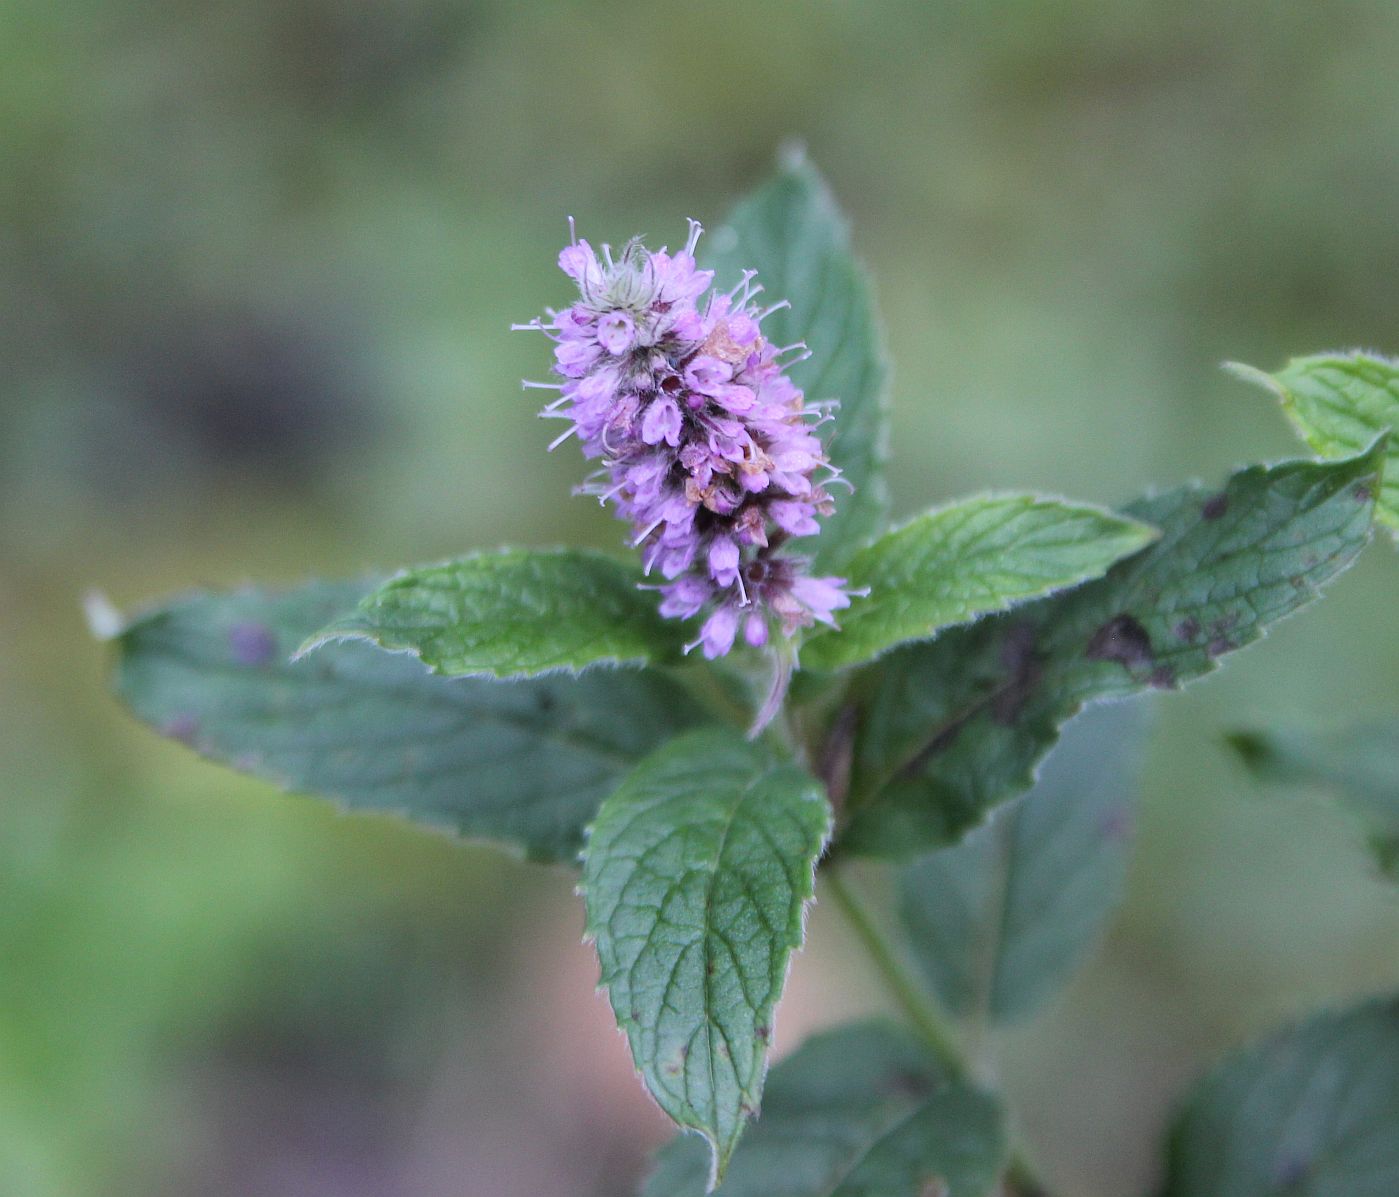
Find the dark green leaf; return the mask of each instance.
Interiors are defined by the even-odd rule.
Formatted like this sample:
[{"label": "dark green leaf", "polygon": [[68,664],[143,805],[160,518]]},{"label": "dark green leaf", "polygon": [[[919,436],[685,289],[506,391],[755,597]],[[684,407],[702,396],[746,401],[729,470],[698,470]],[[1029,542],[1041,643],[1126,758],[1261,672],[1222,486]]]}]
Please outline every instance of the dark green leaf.
[{"label": "dark green leaf", "polygon": [[[943,1077],[918,1044],[894,1027],[866,1022],[815,1036],[771,1072],[763,1115],[734,1155],[727,1179],[718,1191],[724,1197],[980,1197],[993,1191],[1005,1152],[1000,1110],[987,1095]],[[682,1136],[663,1148],[642,1197],[700,1197],[705,1191],[709,1165],[702,1143]]]},{"label": "dark green leaf", "polygon": [[306,654],[328,643],[356,639],[370,641],[388,650],[412,652],[434,671],[451,676],[521,677],[559,671],[577,672],[592,664],[621,664],[673,660],[682,641],[677,624],[661,618],[655,594],[638,588],[641,577],[638,567],[599,553],[581,550],[511,550],[471,554],[458,560],[406,570],[363,597],[356,609],[317,632],[300,651]]},{"label": "dark green leaf", "polygon": [[1347,1012],[1316,1017],[1231,1058],[1200,1085],[1189,1099],[1171,1135],[1164,1197],[1392,1197],[1399,1192],[1399,999],[1369,1002]]},{"label": "dark green leaf", "polygon": [[903,642],[929,638],[938,631],[1102,575],[1111,564],[1154,540],[1154,530],[1094,507],[1028,495],[987,495],[961,500],[920,515],[857,553],[845,568],[852,590],[867,589],[868,595],[854,597],[838,631],[819,631],[802,645],[802,658],[809,667],[827,670],[866,661]]},{"label": "dark green leaf", "polygon": [[1371,722],[1331,732],[1317,732],[1296,728],[1283,730],[1239,732],[1230,737],[1230,743],[1261,779],[1284,784],[1321,787],[1337,794],[1360,822],[1382,868],[1394,879],[1399,881],[1399,719]]},{"label": "dark green leaf", "polygon": [[670,1118],[710,1140],[719,1177],[762,1092],[774,1012],[784,982],[790,953],[801,944],[804,906],[812,895],[814,868],[829,831],[830,809],[815,780],[734,733],[694,732],[651,755],[603,804],[586,844],[583,887],[590,935],[596,942],[604,985],[647,1087]]},{"label": "dark green leaf", "polygon": [[1146,724],[1144,704],[1119,702],[1092,707],[1070,722],[1030,792],[992,813],[989,823],[973,830],[961,843],[936,852],[904,869],[900,875],[901,911],[917,957],[948,1011],[967,1018],[1005,1022],[1030,1014],[1059,988],[1100,933],[1121,897],[1137,800],[1137,773]]},{"label": "dark green leaf", "polygon": [[830,458],[854,489],[853,495],[836,489],[836,513],[826,519],[815,549],[818,569],[837,568],[854,550],[880,534],[886,521],[888,502],[883,473],[887,436],[886,385],[887,371],[869,284],[850,250],[847,224],[823,179],[798,151],[786,153],[776,177],[737,206],[726,225],[710,237],[705,265],[716,270],[718,285],[732,287],[745,269],[755,269],[768,301],[789,300],[791,308],[774,313],[763,322],[764,337],[779,346],[805,341],[812,356],[791,368],[790,375],[810,400],[839,399],[837,418],[823,428]]},{"label": "dark green leaf", "polygon": [[351,607],[371,583],[313,583],[281,594],[255,590],[187,598],[134,619],[118,636],[117,691],[141,719],[208,756],[296,791],[325,795],[353,809],[398,812],[414,820],[506,844],[537,860],[574,859],[583,828],[632,764],[674,734],[703,722],[703,714],[680,687],[654,672],[604,670],[514,683],[432,676],[418,661],[361,643],[332,645],[293,665],[288,654],[333,614]]},{"label": "dark green leaf", "polygon": [[1320,456],[1333,459],[1353,456],[1372,444],[1378,434],[1390,432],[1388,460],[1375,517],[1399,536],[1399,362],[1374,355],[1357,352],[1324,354],[1293,359],[1273,375],[1235,362],[1228,367],[1241,378],[1261,384],[1279,397],[1286,415],[1308,443]]},{"label": "dark green leaf", "polygon": [[1193,485],[1133,504],[1126,513],[1163,531],[1161,538],[1095,582],[943,634],[932,643],[903,647],[856,675],[857,728],[850,803],[852,814],[840,842],[850,850],[903,857],[956,839],[996,804],[1029,787],[1036,764],[1056,739],[1060,725],[1087,701],[1177,687],[1214,669],[1221,657],[1259,638],[1270,624],[1316,599],[1320,588],[1348,566],[1368,541],[1384,446],[1378,444],[1362,457],[1337,463],[1296,462],[1241,470],[1216,494]]}]

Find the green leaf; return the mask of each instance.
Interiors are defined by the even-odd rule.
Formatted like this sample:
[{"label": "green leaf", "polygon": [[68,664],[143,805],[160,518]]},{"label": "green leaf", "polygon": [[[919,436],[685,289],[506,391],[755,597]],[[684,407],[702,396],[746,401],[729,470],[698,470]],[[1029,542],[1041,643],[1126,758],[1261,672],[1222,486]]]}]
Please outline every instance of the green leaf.
[{"label": "green leaf", "polygon": [[[728,1177],[718,1192],[725,1197],[980,1197],[993,1191],[1006,1152],[1001,1114],[994,1100],[964,1084],[946,1079],[917,1043],[901,1031],[878,1021],[852,1025],[811,1038],[772,1071],[763,1114],[733,1157]],[[709,1166],[701,1143],[681,1136],[660,1151],[655,1170],[642,1190],[643,1197],[700,1197],[705,1191]]]},{"label": "green leaf", "polygon": [[1029,793],[994,812],[988,824],[973,830],[961,843],[934,853],[902,870],[899,879],[901,911],[915,954],[945,1007],[954,1014],[978,1021],[1009,1022],[1032,1013],[1062,985],[1103,929],[1122,894],[1137,800],[1137,774],[1146,724],[1143,704],[1121,702],[1093,707],[1071,721]]},{"label": "green leaf", "polygon": [[1265,386],[1279,397],[1287,416],[1312,448],[1322,457],[1332,459],[1353,456],[1373,443],[1377,435],[1390,431],[1388,460],[1375,518],[1399,536],[1399,362],[1370,354],[1355,352],[1325,354],[1291,359],[1284,368],[1273,375],[1243,364],[1231,363],[1227,367],[1239,377]]},{"label": "green leaf", "polygon": [[1392,879],[1399,882],[1399,717],[1326,732],[1295,728],[1283,730],[1238,732],[1229,737],[1230,744],[1261,779],[1282,784],[1325,788],[1337,794],[1360,824],[1382,869]]},{"label": "green leaf", "polygon": [[763,322],[764,337],[779,346],[805,341],[812,356],[790,368],[790,376],[811,401],[838,399],[836,418],[822,428],[830,458],[854,489],[853,495],[836,490],[836,512],[824,520],[822,534],[813,544],[818,571],[837,568],[856,548],[874,539],[885,527],[889,500],[882,470],[887,452],[887,368],[869,283],[851,252],[847,224],[824,180],[798,150],[785,153],[775,178],[736,206],[727,223],[708,239],[704,265],[715,270],[719,286],[734,286],[744,269],[755,270],[768,302],[789,301],[791,308],[775,312]]},{"label": "green leaf", "polygon": [[434,671],[451,676],[523,677],[562,670],[576,672],[596,663],[625,664],[675,660],[680,642],[677,625],[660,617],[654,593],[639,589],[639,568],[591,550],[505,550],[472,554],[453,561],[403,571],[363,598],[356,609],[316,633],[300,650],[300,656],[329,643],[354,639],[367,640],[389,650],[412,652]]},{"label": "green leaf", "polygon": [[869,595],[854,598],[837,631],[821,631],[802,645],[803,664],[816,669],[830,669],[866,661],[905,641],[928,639],[941,628],[970,620],[1102,575],[1116,561],[1150,543],[1156,535],[1152,529],[1097,508],[1029,495],[988,495],[962,500],[920,515],[856,554],[844,570],[853,589],[868,588]]},{"label": "green leaf", "polygon": [[1296,462],[1241,470],[1216,494],[1193,485],[1135,503],[1127,514],[1163,530],[1159,541],[1113,567],[1102,579],[944,634],[930,643],[903,647],[856,674],[851,700],[856,728],[848,823],[841,835],[842,846],[853,851],[904,857],[956,840],[994,805],[1030,787],[1036,764],[1056,739],[1063,722],[1090,700],[1177,687],[1212,670],[1223,656],[1259,638],[1270,624],[1315,600],[1321,587],[1349,566],[1368,540],[1383,450],[1379,444],[1359,458],[1337,463]]},{"label": "green leaf", "polygon": [[1399,1192],[1399,998],[1367,1002],[1349,1011],[1313,1018],[1229,1059],[1193,1093],[1176,1123],[1170,1141],[1164,1197],[1390,1197]]},{"label": "green leaf", "polygon": [[715,1175],[719,1177],[761,1095],[776,1003],[783,988],[790,954],[802,941],[803,909],[813,892],[814,867],[829,833],[830,810],[816,781],[735,734],[711,731],[689,734],[644,760],[602,807],[588,835],[582,888],[588,911],[588,934],[596,941],[602,980],[646,1086],[665,1112],[678,1124],[700,1132],[713,1146]]},{"label": "green leaf", "polygon": [[575,859],[587,821],[634,763],[676,733],[703,723],[704,715],[680,687],[654,671],[607,671],[513,682],[434,677],[415,660],[358,643],[331,645],[298,664],[287,660],[293,649],[336,612],[350,608],[371,583],[312,583],[282,594],[256,590],[186,598],[136,618],[117,635],[116,691],[140,719],[207,756],[290,789],[322,795],[353,809],[398,812],[416,821],[512,846],[534,860]]}]

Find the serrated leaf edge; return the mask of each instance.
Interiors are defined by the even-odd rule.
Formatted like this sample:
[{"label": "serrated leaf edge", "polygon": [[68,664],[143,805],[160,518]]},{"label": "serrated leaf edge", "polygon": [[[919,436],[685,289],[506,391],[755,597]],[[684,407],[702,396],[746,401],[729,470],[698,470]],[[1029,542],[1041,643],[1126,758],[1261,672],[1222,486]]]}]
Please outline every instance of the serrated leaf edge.
[{"label": "serrated leaf edge", "polygon": [[[1374,515],[1379,484],[1383,476],[1388,433],[1381,433],[1367,449],[1348,458],[1326,459],[1289,458],[1237,468],[1229,472],[1226,485],[1248,471],[1264,472],[1289,466],[1312,466],[1329,470],[1369,462],[1373,471],[1375,486],[1367,502],[1370,512],[1370,523],[1366,533],[1366,543],[1374,537]],[[1018,787],[1005,798],[982,809],[976,821],[965,825],[956,842],[976,828],[983,827],[994,813],[1035,785],[1049,752],[1058,742],[1064,726],[1085,709],[1099,704],[1140,700],[1145,695],[1139,693],[1093,698],[1075,705],[1063,718],[1052,723],[1055,737],[1050,746],[1018,780]],[[1181,689],[1212,674],[1222,667],[1223,660],[1266,639],[1273,629],[1307,608],[1323,596],[1321,587],[1309,582],[1306,597],[1293,608],[1264,626],[1256,628],[1252,638],[1208,661],[1204,670],[1177,689]],[[876,786],[849,808],[853,814],[873,800],[906,765],[906,761],[888,770]],[[1326,579],[1324,584],[1329,585],[1353,567],[1363,549],[1362,545],[1348,561]],[[1174,489],[1191,489],[1203,495],[1210,491],[1201,480],[1193,479]],[[1164,492],[1146,491],[1142,499]]]},{"label": "serrated leaf edge", "polygon": [[[926,634],[892,642],[868,657],[861,657],[831,666],[817,664],[814,668],[820,672],[867,666],[902,646],[934,640],[944,630],[972,625],[985,617],[1003,613],[1023,604],[1051,597],[1102,577],[1112,566],[1148,548],[1162,536],[1160,529],[1101,504],[1072,500],[1053,493],[1018,491],[986,490],[948,500],[919,512],[885,529],[878,539],[860,547],[843,564],[847,568],[856,555],[875,546],[879,540],[896,535],[921,520],[934,517],[964,505],[980,501],[1028,500],[1028,506],[1057,505],[1071,510],[1095,514],[1119,526],[1125,532],[1138,531],[1142,536],[1141,544],[1122,553],[1106,565],[1101,573],[1088,575],[1068,583],[1023,596],[1004,599],[999,604],[981,609],[964,618],[940,625]],[[802,640],[801,647],[838,638],[845,630],[823,628]]]},{"label": "serrated leaf edge", "polygon": [[564,664],[531,669],[498,670],[487,667],[468,670],[441,670],[424,660],[420,650],[410,645],[387,643],[382,636],[354,624],[374,595],[398,581],[424,571],[443,569],[505,553],[530,553],[544,556],[563,555],[582,556],[625,567],[628,562],[623,558],[593,549],[564,546],[528,547],[506,545],[493,549],[481,549],[423,564],[402,567],[383,579],[371,594],[365,596],[356,608],[306,639],[289,658],[295,664],[320,648],[330,644],[358,641],[372,644],[386,653],[416,657],[432,673],[442,676],[506,681],[516,679],[563,675],[575,677],[592,669],[643,667],[654,662],[647,654],[622,657],[601,657],[579,666]]},{"label": "serrated leaf edge", "polygon": [[[809,880],[799,900],[799,927],[794,941],[785,945],[784,976],[766,1022],[770,1030],[770,1038],[758,1057],[758,1070],[751,1086],[742,1093],[753,1106],[748,1118],[756,1118],[771,1059],[771,1043],[774,1038],[781,997],[785,992],[795,957],[805,945],[807,924],[811,907],[815,904],[815,879],[819,863],[829,849],[834,828],[834,810],[819,781],[808,774],[812,789],[803,800],[823,803],[825,810],[825,823],[818,850],[811,863]],[[680,1122],[665,1111],[647,1082],[643,1071],[636,1063],[628,1028],[638,1025],[634,1019],[621,1016],[611,999],[610,988],[601,978],[601,966],[599,961],[600,978],[593,992],[607,997],[609,1009],[613,1011],[615,1029],[624,1041],[633,1072],[647,1096],[682,1132],[698,1134],[710,1146],[710,1171],[705,1192],[713,1192],[723,1180],[728,1165],[740,1141],[747,1120],[742,1120],[732,1142],[722,1146],[705,1128]],[[597,933],[587,901],[586,872],[582,872],[573,893],[584,902],[585,921],[582,944],[596,948]],[[578,855],[579,865],[586,865],[597,821],[597,817],[583,829],[583,846]],[[768,766],[779,764],[800,769],[796,762],[772,759]],[[709,734],[702,729],[686,735]],[[667,745],[654,751],[664,753],[671,745]]]}]

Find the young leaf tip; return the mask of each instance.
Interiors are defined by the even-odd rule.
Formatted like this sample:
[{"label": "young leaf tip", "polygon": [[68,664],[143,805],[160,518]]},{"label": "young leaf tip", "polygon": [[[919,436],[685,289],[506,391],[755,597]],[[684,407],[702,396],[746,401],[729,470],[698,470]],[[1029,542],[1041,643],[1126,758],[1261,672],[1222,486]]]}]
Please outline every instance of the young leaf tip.
[{"label": "young leaf tip", "polygon": [[1227,360],[1221,364],[1221,368],[1227,373],[1244,382],[1257,385],[1269,391],[1278,398],[1285,401],[1286,397],[1285,389],[1279,384],[1274,375],[1257,367],[1239,361]]},{"label": "young leaf tip", "polygon": [[794,137],[785,141],[780,145],[777,156],[780,169],[788,173],[798,173],[812,169],[809,159],[807,145],[803,139]]}]

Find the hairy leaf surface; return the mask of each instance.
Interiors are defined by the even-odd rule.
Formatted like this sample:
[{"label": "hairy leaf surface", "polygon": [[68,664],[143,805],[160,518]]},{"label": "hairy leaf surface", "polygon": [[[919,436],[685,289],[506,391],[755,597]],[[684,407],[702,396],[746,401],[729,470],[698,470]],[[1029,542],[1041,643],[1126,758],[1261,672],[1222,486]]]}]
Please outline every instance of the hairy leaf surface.
[{"label": "hairy leaf surface", "polygon": [[454,561],[406,570],[363,597],[355,609],[315,634],[301,650],[305,654],[327,643],[354,639],[367,640],[389,650],[412,652],[434,671],[450,676],[522,677],[557,671],[577,672],[594,664],[629,664],[676,659],[681,641],[678,625],[659,616],[655,594],[639,589],[639,567],[590,550],[508,550],[472,554]]},{"label": "hairy leaf surface", "polygon": [[858,721],[851,784],[851,816],[840,840],[847,850],[904,857],[956,839],[996,804],[1030,787],[1035,766],[1057,738],[1060,725],[1088,701],[1180,686],[1214,669],[1222,657],[1258,639],[1270,624],[1316,599],[1322,586],[1350,565],[1369,538],[1383,449],[1379,444],[1358,458],[1335,463],[1295,462],[1238,471],[1218,493],[1192,485],[1132,504],[1126,514],[1162,530],[1160,540],[1083,586],[943,634],[931,643],[902,647],[856,675],[854,697]]},{"label": "hairy leaf surface", "polygon": [[643,761],[603,806],[587,837],[583,886],[590,936],[596,941],[603,983],[646,1086],[665,1112],[680,1125],[700,1132],[712,1145],[716,1175],[721,1176],[749,1116],[758,1110],[776,1005],[786,977],[790,953],[801,944],[805,903],[812,897],[814,868],[829,832],[830,812],[818,782],[737,735],[710,730],[685,736]]},{"label": "hairy leaf surface", "polygon": [[1114,562],[1152,542],[1154,530],[1100,509],[1031,495],[988,495],[965,499],[920,515],[857,553],[844,569],[853,590],[869,590],[841,615],[841,629],[821,631],[802,645],[803,664],[821,670],[864,662],[906,641],[927,639],[943,627],[969,621],[1102,575]]},{"label": "hairy leaf surface", "polygon": [[1032,1013],[1063,984],[1101,932],[1122,894],[1138,796],[1138,771],[1146,721],[1144,704],[1119,702],[1090,708],[1070,722],[1030,792],[993,812],[988,823],[973,830],[961,843],[933,853],[903,869],[899,879],[901,913],[916,956],[945,1007],[954,1014],[979,1021],[1009,1022]]},{"label": "hairy leaf surface", "polygon": [[[993,1099],[962,1083],[947,1080],[915,1041],[898,1029],[879,1021],[852,1025],[813,1037],[771,1072],[763,1114],[734,1155],[727,1179],[718,1191],[724,1197],[920,1197],[923,1193],[948,1197],[982,1197],[994,1191],[1005,1150],[1001,1113]],[[698,1197],[705,1192],[709,1166],[702,1144],[682,1136],[660,1151],[656,1168],[643,1189],[643,1197]]]},{"label": "hairy leaf surface", "polygon": [[1382,869],[1394,880],[1399,880],[1399,719],[1375,721],[1328,732],[1318,732],[1298,728],[1234,733],[1228,741],[1260,779],[1283,784],[1321,787],[1335,794],[1358,820]]},{"label": "hairy leaf surface", "polygon": [[1324,354],[1291,359],[1282,370],[1272,374],[1236,363],[1228,367],[1241,378],[1263,385],[1279,397],[1286,415],[1311,447],[1323,458],[1341,458],[1355,455],[1374,442],[1377,435],[1390,431],[1388,460],[1375,517],[1399,537],[1399,361],[1357,352]]},{"label": "hairy leaf surface", "polygon": [[716,283],[726,288],[736,284],[743,269],[755,270],[769,302],[790,301],[790,308],[772,313],[763,323],[763,336],[778,346],[805,341],[812,355],[791,367],[789,375],[810,401],[839,400],[836,419],[822,428],[831,460],[854,489],[853,495],[835,487],[836,512],[824,520],[820,539],[811,542],[818,570],[838,567],[855,549],[877,536],[886,523],[888,502],[883,466],[887,449],[887,369],[869,284],[851,252],[847,224],[824,180],[799,152],[787,154],[775,178],[736,206],[727,223],[708,240],[706,266],[716,270]]},{"label": "hairy leaf surface", "polygon": [[1171,1133],[1164,1197],[1391,1197],[1399,1191],[1399,1000],[1392,998],[1366,1003],[1347,1012],[1317,1016],[1232,1057],[1195,1089]]},{"label": "hairy leaf surface", "polygon": [[434,677],[417,660],[360,643],[330,644],[310,658],[292,664],[290,652],[333,614],[353,606],[372,584],[315,582],[280,594],[255,589],[185,598],[133,619],[117,638],[116,690],[139,718],[207,756],[290,789],[325,796],[353,809],[392,812],[467,836],[493,840],[540,860],[572,860],[581,846],[582,829],[633,764],[674,734],[704,722],[704,714],[678,685],[651,671],[609,671],[508,682]]}]

